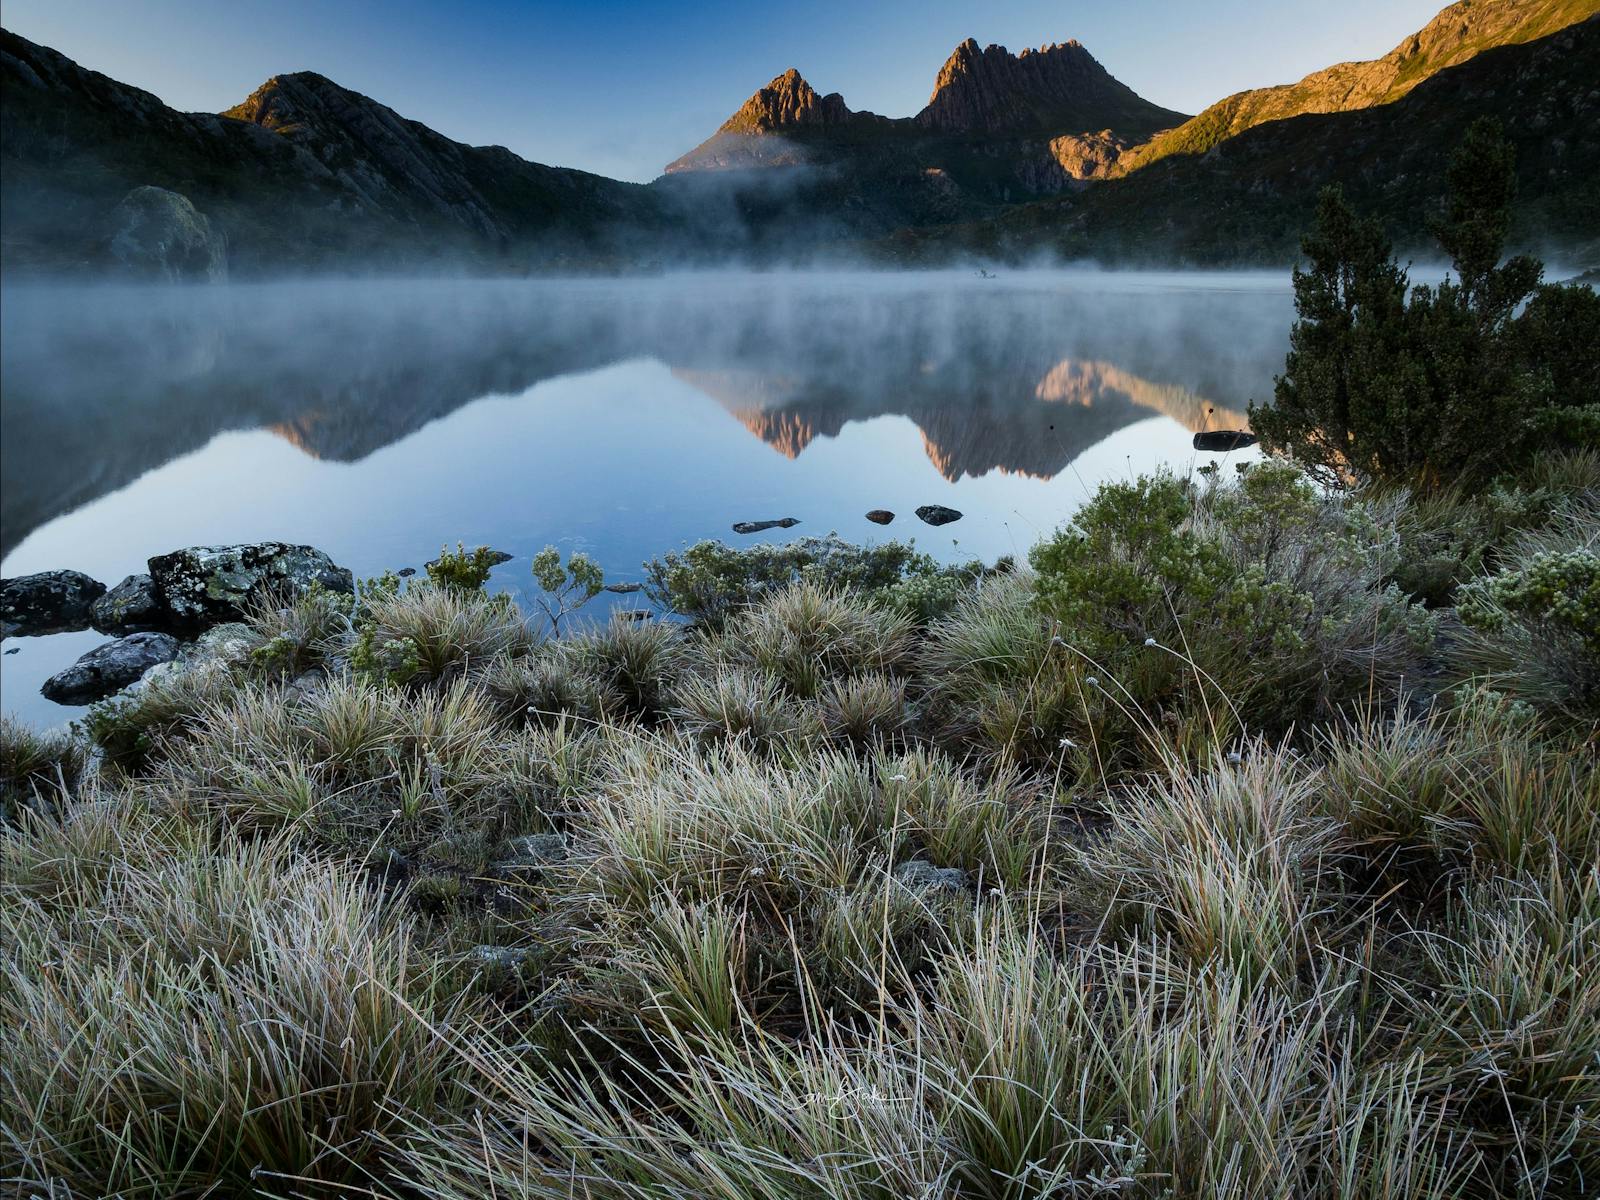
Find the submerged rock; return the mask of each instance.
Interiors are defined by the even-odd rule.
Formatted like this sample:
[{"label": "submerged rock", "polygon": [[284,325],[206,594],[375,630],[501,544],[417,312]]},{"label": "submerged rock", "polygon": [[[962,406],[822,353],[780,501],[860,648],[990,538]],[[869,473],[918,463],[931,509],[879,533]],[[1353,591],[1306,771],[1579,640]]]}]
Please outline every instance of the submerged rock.
[{"label": "submerged rock", "polygon": [[46,698],[61,704],[86,704],[110,695],[138,681],[151,667],[171,661],[179,654],[180,645],[176,639],[165,633],[141,632],[107,643],[88,652],[69,667],[47,679],[40,691]]},{"label": "submerged rock", "polygon": [[735,522],[732,527],[733,531],[740,534],[752,534],[761,532],[774,528],[790,528],[800,523],[798,519],[793,517],[787,517],[780,519],[770,520]]},{"label": "submerged rock", "polygon": [[103,584],[80,572],[69,570],[53,570],[0,581],[0,637],[31,636],[80,630],[90,627],[92,606],[107,591]]},{"label": "submerged rock", "polygon": [[924,505],[915,510],[917,517],[927,524],[935,527],[945,525],[962,519],[963,515],[960,511],[941,505]]},{"label": "submerged rock", "polygon": [[142,186],[131,190],[114,209],[107,249],[111,259],[130,274],[176,282],[196,281],[201,282],[224,281],[227,277],[226,240],[184,194],[153,186]]},{"label": "submerged rock", "polygon": [[604,590],[609,593],[620,594],[630,594],[642,591],[644,584],[637,582],[615,582],[604,585]]},{"label": "submerged rock", "polygon": [[245,617],[253,605],[269,600],[282,601],[304,593],[316,583],[329,590],[348,593],[354,589],[351,571],[337,566],[325,553],[310,546],[265,542],[252,544],[192,547],[149,560],[149,569],[161,599],[177,627],[196,628]]},{"label": "submerged rock", "polygon": [[864,514],[867,520],[879,525],[886,525],[890,523],[895,519],[895,515],[892,511],[879,509],[875,509]]},{"label": "submerged rock", "polygon": [[108,634],[119,635],[138,631],[161,630],[172,620],[151,577],[148,573],[128,576],[95,601],[91,611],[91,623],[95,629]]},{"label": "submerged rock", "polygon": [[1246,431],[1224,430],[1196,432],[1193,438],[1193,448],[1200,451],[1225,452],[1245,448],[1256,443],[1258,437]]}]

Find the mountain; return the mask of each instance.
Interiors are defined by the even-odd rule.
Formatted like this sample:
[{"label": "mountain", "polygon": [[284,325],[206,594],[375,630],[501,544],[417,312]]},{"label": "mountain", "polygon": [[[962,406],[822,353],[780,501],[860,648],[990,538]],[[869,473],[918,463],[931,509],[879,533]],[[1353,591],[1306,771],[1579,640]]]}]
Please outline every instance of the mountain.
[{"label": "mountain", "polygon": [[1340,63],[1302,78],[1298,83],[1238,92],[1212,105],[1197,116],[1160,134],[1121,158],[1115,173],[1127,174],[1174,154],[1201,155],[1226,139],[1264,123],[1312,113],[1343,112],[1393,103],[1440,71],[1465,62],[1486,49],[1538,40],[1600,12],[1600,0],[1459,0],[1439,12],[1425,27],[1380,58],[1372,61]]},{"label": "mountain", "polygon": [[149,184],[186,195],[226,236],[231,264],[246,271],[356,262],[394,266],[433,261],[486,265],[569,254],[593,259],[616,254],[639,236],[658,232],[665,226],[660,200],[646,188],[578,171],[529,163],[502,147],[471,147],[451,140],[375,101],[307,71],[272,78],[241,104],[220,115],[177,112],[151,94],[80,66],[57,52],[0,29],[0,144],[3,148],[0,201],[6,267],[69,267],[95,261],[109,213],[131,189]]},{"label": "mountain", "polygon": [[919,128],[962,135],[1058,134],[1113,129],[1122,134],[1147,135],[1183,120],[1185,115],[1152,104],[1112,77],[1076,39],[1014,54],[995,44],[983,49],[970,37],[958,46],[940,70],[928,105],[912,120]]},{"label": "mountain", "polygon": [[1385,105],[1266,121],[1217,143],[1204,155],[1173,154],[1080,191],[1010,209],[991,219],[899,233],[877,244],[878,253],[895,262],[942,260],[956,253],[1022,258],[1047,250],[1067,256],[1205,264],[1292,260],[1323,185],[1338,182],[1358,209],[1378,215],[1401,250],[1428,259],[1438,256],[1426,224],[1442,203],[1446,164],[1469,124],[1483,114],[1497,117],[1517,152],[1518,199],[1510,242],[1563,262],[1592,265],[1600,255],[1600,88],[1600,19],[1599,15],[1533,41],[1495,47],[1433,74]]},{"label": "mountain", "polygon": [[910,207],[887,205],[889,221],[977,213],[1028,195],[1054,193],[1078,180],[1104,174],[1123,149],[1186,119],[1183,114],[1149,103],[1113,77],[1079,42],[1071,41],[1014,54],[997,44],[982,48],[970,38],[957,47],[939,71],[928,104],[914,117],[893,119],[850,109],[838,93],[821,95],[793,68],[753,94],[708,140],[666,166],[668,177],[708,171],[731,172],[805,166],[821,171],[822,179],[800,177],[795,187],[811,190],[819,202],[834,200],[864,215],[895,188],[914,197]]}]

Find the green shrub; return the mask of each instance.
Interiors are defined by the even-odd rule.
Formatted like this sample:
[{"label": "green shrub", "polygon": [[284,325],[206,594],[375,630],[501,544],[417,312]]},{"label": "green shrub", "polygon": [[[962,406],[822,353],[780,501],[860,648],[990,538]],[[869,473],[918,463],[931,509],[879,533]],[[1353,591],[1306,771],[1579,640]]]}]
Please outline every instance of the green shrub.
[{"label": "green shrub", "polygon": [[1033,549],[1038,605],[1055,623],[1065,652],[1087,663],[1105,699],[1107,718],[1126,727],[1204,715],[1215,740],[1237,731],[1281,733],[1297,720],[1330,713],[1350,701],[1393,695],[1431,633],[1430,621],[1385,580],[1394,566],[1397,534],[1371,507],[1321,497],[1292,467],[1262,463],[1231,485],[1214,485],[1202,492],[1169,475],[1104,486],[1061,533]]},{"label": "green shrub", "polygon": [[1270,452],[1289,456],[1328,484],[1397,482],[1427,490],[1455,486],[1474,487],[1524,466],[1542,449],[1593,443],[1600,434],[1600,392],[1593,346],[1600,342],[1600,299],[1587,286],[1540,286],[1541,265],[1523,256],[1496,266],[1510,222],[1513,188],[1512,151],[1491,119],[1473,124],[1449,167],[1450,208],[1434,229],[1455,267],[1457,280],[1412,288],[1375,221],[1358,219],[1335,186],[1323,192],[1314,229],[1302,244],[1309,266],[1294,273],[1298,320],[1272,406],[1251,408],[1250,423]]},{"label": "green shrub", "polygon": [[739,549],[709,540],[647,562],[647,594],[662,607],[708,623],[720,623],[732,610],[753,603],[767,594],[803,580],[828,590],[862,593],[922,621],[947,611],[962,583],[982,574],[981,564],[941,568],[930,556],[916,552],[910,544],[891,541],[877,546],[855,546],[831,535],[824,538],[804,538],[782,545],[761,544]]},{"label": "green shrub", "polygon": [[547,546],[532,558],[532,573],[542,592],[536,599],[550,623],[552,632],[559,632],[561,619],[591,601],[604,587],[603,571],[592,558],[580,552],[571,553],[564,569],[558,551],[554,546]]},{"label": "green shrub", "polygon": [[439,587],[468,592],[481,591],[488,579],[493,567],[503,560],[502,556],[487,546],[479,546],[470,551],[466,550],[463,544],[459,543],[455,551],[442,547],[438,558],[424,565],[429,580]]}]

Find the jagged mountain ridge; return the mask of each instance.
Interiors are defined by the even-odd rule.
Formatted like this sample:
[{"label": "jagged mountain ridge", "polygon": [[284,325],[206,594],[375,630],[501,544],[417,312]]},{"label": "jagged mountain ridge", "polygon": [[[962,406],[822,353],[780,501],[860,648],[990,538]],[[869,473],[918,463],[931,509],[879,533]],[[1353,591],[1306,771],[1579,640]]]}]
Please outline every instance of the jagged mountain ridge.
[{"label": "jagged mountain ridge", "polygon": [[[1184,120],[1186,115],[1149,103],[1114,78],[1079,42],[1071,41],[1013,53],[995,44],[983,49],[970,37],[954,50],[939,71],[928,103],[916,116],[895,119],[849,109],[840,93],[820,94],[792,67],[755,92],[708,140],[666,166],[666,174],[815,164],[845,157],[847,170],[880,169],[887,148],[897,168],[938,169],[970,177],[971,149],[951,147],[950,142],[986,142],[977,155],[994,158],[1002,142],[1022,142],[1009,153],[1037,160],[1048,156],[1050,140],[1066,135],[1103,135],[1127,144]],[[1009,182],[1021,191],[1049,176],[1048,169],[1017,173]],[[1069,157],[1057,156],[1056,164],[1070,170]],[[861,156],[863,146],[871,146],[871,161]]]}]

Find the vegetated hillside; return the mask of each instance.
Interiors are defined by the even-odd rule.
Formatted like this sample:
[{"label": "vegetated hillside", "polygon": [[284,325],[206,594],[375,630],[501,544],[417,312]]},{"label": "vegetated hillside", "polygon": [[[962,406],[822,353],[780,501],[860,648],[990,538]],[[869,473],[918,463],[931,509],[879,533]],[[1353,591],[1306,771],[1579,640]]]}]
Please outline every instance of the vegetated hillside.
[{"label": "vegetated hillside", "polygon": [[0,30],[0,133],[5,171],[1,194],[7,267],[68,267],[93,261],[112,209],[131,188],[149,184],[181,192],[221,227],[235,268],[275,268],[366,261],[379,265],[458,260],[483,263],[566,254],[591,257],[612,253],[638,231],[659,228],[659,201],[644,188],[577,171],[528,163],[502,147],[471,147],[452,141],[376,102],[310,72],[272,78],[244,103],[222,115],[179,113],[146,92],[84,68],[59,53]]},{"label": "vegetated hillside", "polygon": [[891,260],[908,261],[965,252],[1016,257],[1042,251],[1123,260],[1172,260],[1205,263],[1291,260],[1323,185],[1339,182],[1358,208],[1380,215],[1397,243],[1410,250],[1425,248],[1427,220],[1437,207],[1444,163],[1470,123],[1480,115],[1498,118],[1517,151],[1518,198],[1512,240],[1564,262],[1588,263],[1600,250],[1600,89],[1600,19],[1593,18],[1535,42],[1492,49],[1430,78],[1391,104],[1351,112],[1308,115],[1261,125],[1219,144],[1203,156],[1171,156],[1128,177],[1110,180],[1070,196],[1023,206],[989,221],[930,231],[905,231],[877,247]]},{"label": "vegetated hillside", "polygon": [[1600,12],[1600,0],[1459,0],[1439,12],[1430,23],[1378,60],[1335,64],[1292,84],[1242,91],[1213,104],[1198,115],[1122,155],[1113,172],[1125,175],[1174,154],[1199,155],[1227,139],[1260,124],[1310,113],[1340,112],[1392,103],[1441,70],[1460,64],[1487,49],[1537,40]]}]

